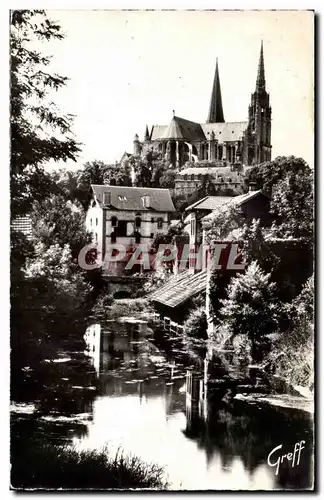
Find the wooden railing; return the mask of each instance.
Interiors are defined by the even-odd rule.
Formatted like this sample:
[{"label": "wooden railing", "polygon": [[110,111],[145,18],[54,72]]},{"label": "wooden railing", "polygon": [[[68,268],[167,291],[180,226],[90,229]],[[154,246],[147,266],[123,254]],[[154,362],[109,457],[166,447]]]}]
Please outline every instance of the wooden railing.
[{"label": "wooden railing", "polygon": [[166,330],[168,330],[174,333],[184,333],[186,328],[182,325],[172,320],[167,316],[163,316],[158,313],[154,312],[151,316],[153,323],[158,324],[164,328]]}]

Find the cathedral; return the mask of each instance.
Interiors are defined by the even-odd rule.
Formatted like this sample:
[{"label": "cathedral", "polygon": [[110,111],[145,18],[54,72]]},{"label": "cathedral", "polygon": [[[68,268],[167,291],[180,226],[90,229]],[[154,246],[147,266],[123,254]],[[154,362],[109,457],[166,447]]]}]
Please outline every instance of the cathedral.
[{"label": "cathedral", "polygon": [[198,123],[179,117],[174,114],[169,125],[154,125],[150,132],[147,125],[145,130],[144,141],[140,141],[136,133],[134,140],[134,155],[139,155],[152,148],[160,152],[171,165],[179,169],[187,162],[210,162],[217,167],[230,167],[231,171],[240,170],[244,167],[271,160],[271,109],[268,95],[266,88],[263,47],[262,41],[255,89],[251,96],[251,102],[248,109],[248,121],[236,122],[226,122],[224,117],[218,64],[217,60],[208,114],[206,123]]}]

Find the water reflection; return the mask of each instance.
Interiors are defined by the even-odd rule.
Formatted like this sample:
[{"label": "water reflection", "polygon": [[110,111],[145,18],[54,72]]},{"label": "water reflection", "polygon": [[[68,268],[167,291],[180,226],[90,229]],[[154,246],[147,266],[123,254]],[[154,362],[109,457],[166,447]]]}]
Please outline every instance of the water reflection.
[{"label": "water reflection", "polygon": [[[82,448],[97,448],[107,444],[113,450],[121,447],[127,452],[134,453],[146,461],[154,461],[165,467],[173,489],[259,489],[306,488],[310,486],[311,465],[312,421],[308,414],[297,410],[267,408],[258,404],[252,405],[239,401],[224,402],[207,390],[208,360],[197,362],[197,357],[187,343],[164,332],[163,342],[158,328],[153,331],[146,323],[138,322],[111,323],[91,325],[86,332],[87,352],[92,359],[99,382],[99,391],[93,402],[93,418],[87,423],[88,433],[82,439],[76,438],[75,443]],[[303,439],[307,443],[299,467],[291,468],[287,462],[281,466],[278,476],[266,463],[269,452],[279,444],[283,444],[283,453],[289,453],[296,442]],[[216,370],[220,375],[226,371],[222,365]]]}]

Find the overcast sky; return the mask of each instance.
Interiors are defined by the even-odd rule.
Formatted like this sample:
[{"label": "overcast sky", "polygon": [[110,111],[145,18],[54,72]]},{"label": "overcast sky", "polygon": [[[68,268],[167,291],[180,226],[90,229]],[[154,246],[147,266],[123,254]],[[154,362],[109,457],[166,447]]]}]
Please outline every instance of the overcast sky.
[{"label": "overcast sky", "polygon": [[47,43],[46,52],[53,54],[52,69],[70,78],[68,85],[55,96],[55,100],[65,111],[76,115],[74,129],[78,140],[84,144],[79,164],[96,159],[111,163],[119,159],[124,151],[132,152],[134,133],[143,138],[146,124],[169,124],[174,109],[177,116],[200,122],[206,122],[216,61],[218,57],[225,121],[243,121],[247,119],[250,96],[255,87],[261,38],[264,44],[266,81],[272,108],[272,132],[273,158],[279,155],[299,155],[313,166],[313,16],[311,12],[298,11],[101,11],[54,10],[47,13],[51,18],[59,21],[66,36],[65,40]]}]

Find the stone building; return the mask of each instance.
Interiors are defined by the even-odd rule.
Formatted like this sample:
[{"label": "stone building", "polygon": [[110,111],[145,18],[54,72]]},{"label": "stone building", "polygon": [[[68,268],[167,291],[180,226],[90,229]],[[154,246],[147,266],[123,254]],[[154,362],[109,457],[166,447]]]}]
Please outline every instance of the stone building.
[{"label": "stone building", "polygon": [[134,155],[139,155],[146,150],[152,148],[160,153],[174,167],[181,168],[187,161],[203,161],[212,162],[219,168],[228,166],[232,170],[241,170],[245,166],[251,166],[271,159],[271,108],[266,87],[263,48],[261,43],[261,48],[255,89],[251,96],[251,101],[248,111],[248,121],[232,122],[225,122],[222,101],[218,62],[216,62],[216,67],[208,115],[205,123],[198,123],[179,117],[174,114],[169,125],[155,125],[150,129],[146,126],[144,140],[140,141],[136,133],[134,140]]},{"label": "stone building", "polygon": [[206,193],[212,195],[223,194],[227,191],[234,195],[235,194],[242,194],[244,177],[243,171],[234,169],[230,167],[191,167],[185,168],[178,172],[175,179],[174,193],[176,196],[181,195],[189,196],[194,193],[205,184],[205,189]]},{"label": "stone building", "polygon": [[97,245],[98,252],[104,257],[108,243],[118,243],[124,245],[127,250],[140,243],[150,246],[156,233],[167,233],[170,226],[171,215],[175,209],[168,189],[147,188],[103,185],[91,185],[91,198],[86,217],[86,229],[93,234],[93,240]]}]

